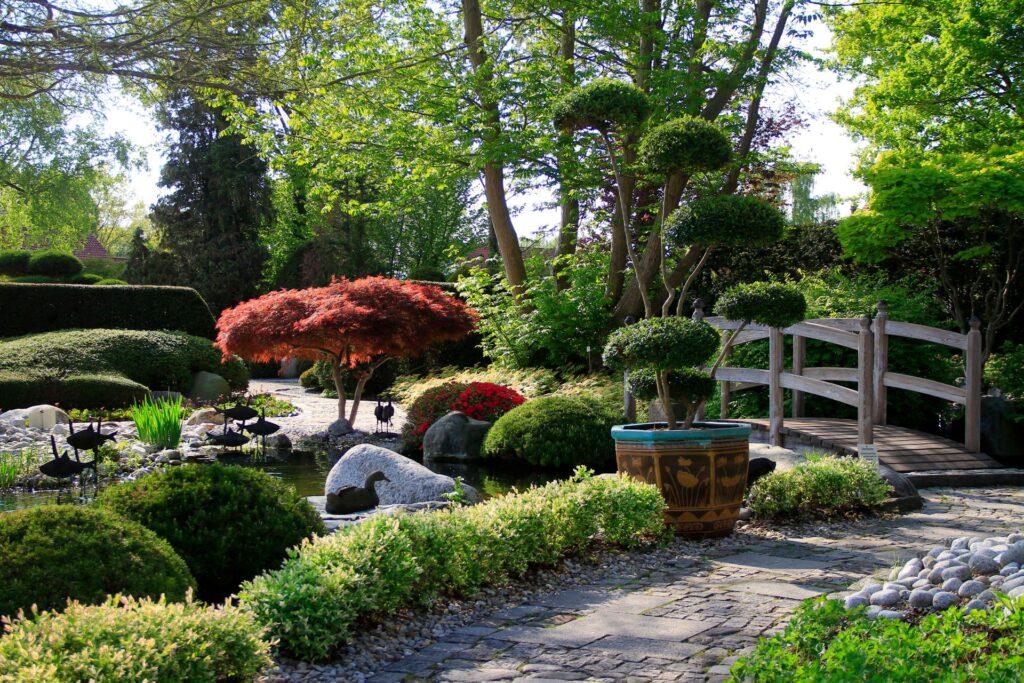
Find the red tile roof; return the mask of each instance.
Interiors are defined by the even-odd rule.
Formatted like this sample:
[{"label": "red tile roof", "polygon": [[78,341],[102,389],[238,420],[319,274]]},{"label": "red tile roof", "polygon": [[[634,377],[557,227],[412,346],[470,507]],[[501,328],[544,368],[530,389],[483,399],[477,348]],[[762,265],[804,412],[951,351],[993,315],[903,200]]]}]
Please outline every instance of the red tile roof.
[{"label": "red tile roof", "polygon": [[74,256],[83,259],[110,259],[111,257],[106,248],[98,241],[97,237],[93,234],[88,237],[85,243],[80,249],[73,251]]}]

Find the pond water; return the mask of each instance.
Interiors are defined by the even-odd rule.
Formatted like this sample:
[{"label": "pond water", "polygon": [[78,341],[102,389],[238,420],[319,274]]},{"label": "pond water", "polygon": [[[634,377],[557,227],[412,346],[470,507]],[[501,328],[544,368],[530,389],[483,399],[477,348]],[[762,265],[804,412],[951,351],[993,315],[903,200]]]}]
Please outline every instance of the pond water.
[{"label": "pond water", "polygon": [[[436,463],[431,466],[433,470],[452,477],[461,476],[466,483],[474,487],[486,498],[504,494],[514,488],[524,489],[533,484],[542,484],[555,479],[563,479],[570,475],[569,471],[540,470],[527,466],[514,466],[505,464],[472,465],[449,463]],[[290,485],[300,496],[322,496],[327,474],[337,458],[325,453],[293,451],[289,456],[281,458],[273,457],[254,458],[249,456],[221,460],[226,463],[260,469]],[[0,493],[0,512],[50,503],[86,502],[95,497],[95,486],[88,484],[82,487],[70,487],[63,491],[23,491]]]}]

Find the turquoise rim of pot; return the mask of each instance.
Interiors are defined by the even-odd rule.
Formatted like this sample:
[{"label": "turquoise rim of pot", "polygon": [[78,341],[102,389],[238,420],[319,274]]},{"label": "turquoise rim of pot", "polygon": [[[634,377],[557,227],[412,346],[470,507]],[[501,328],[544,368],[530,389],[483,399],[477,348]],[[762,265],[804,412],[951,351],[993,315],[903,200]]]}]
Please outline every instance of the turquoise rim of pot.
[{"label": "turquoise rim of pot", "polygon": [[614,440],[647,442],[658,441],[703,441],[736,438],[749,438],[753,427],[748,424],[729,422],[701,422],[695,423],[695,428],[670,430],[652,428],[656,426],[664,427],[665,423],[637,423],[612,426],[611,435]]}]

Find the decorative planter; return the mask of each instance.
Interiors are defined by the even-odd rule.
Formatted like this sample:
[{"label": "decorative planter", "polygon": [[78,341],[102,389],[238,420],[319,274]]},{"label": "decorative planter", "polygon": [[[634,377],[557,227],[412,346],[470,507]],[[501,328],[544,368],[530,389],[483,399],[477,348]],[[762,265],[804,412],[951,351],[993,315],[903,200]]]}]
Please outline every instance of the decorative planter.
[{"label": "decorative planter", "polygon": [[721,537],[731,533],[737,519],[745,491],[748,471],[750,425],[720,422],[700,422],[691,429],[667,430],[664,423],[627,424],[613,427],[611,434],[616,443],[617,471],[657,486],[667,501],[666,522],[675,528],[677,534],[697,538]]}]

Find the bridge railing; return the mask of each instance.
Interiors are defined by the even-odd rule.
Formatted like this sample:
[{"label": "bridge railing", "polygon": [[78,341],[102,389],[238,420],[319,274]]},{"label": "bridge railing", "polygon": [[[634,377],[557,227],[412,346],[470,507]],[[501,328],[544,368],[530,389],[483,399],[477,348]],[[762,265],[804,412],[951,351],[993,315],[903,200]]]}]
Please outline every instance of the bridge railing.
[{"label": "bridge railing", "polygon": [[[769,387],[769,437],[772,445],[781,445],[781,432],[784,421],[784,389],[792,390],[792,417],[803,417],[805,394],[816,395],[858,408],[858,442],[864,445],[873,444],[874,425],[886,424],[887,387],[899,388],[945,399],[965,406],[965,445],[971,452],[980,452],[980,416],[982,369],[980,322],[972,320],[970,333],[965,334],[914,324],[889,320],[885,303],[879,302],[876,317],[809,319],[784,329],[746,325],[735,340],[734,345],[765,339],[769,340],[769,368],[765,369],[724,366],[715,371],[715,379],[722,381],[720,415],[727,419],[732,392],[762,385]],[[965,382],[963,386],[950,385],[919,377],[892,372],[888,367],[888,339],[893,336],[909,338],[945,345],[962,351],[965,359]],[[834,344],[857,351],[857,367],[806,367],[806,342],[808,338]],[[694,311],[694,319],[702,319],[721,330],[735,330],[741,323],[718,317],[705,317],[699,300]],[[784,364],[785,334],[793,337],[792,365],[788,370]],[[837,382],[856,385],[856,390]]]}]

